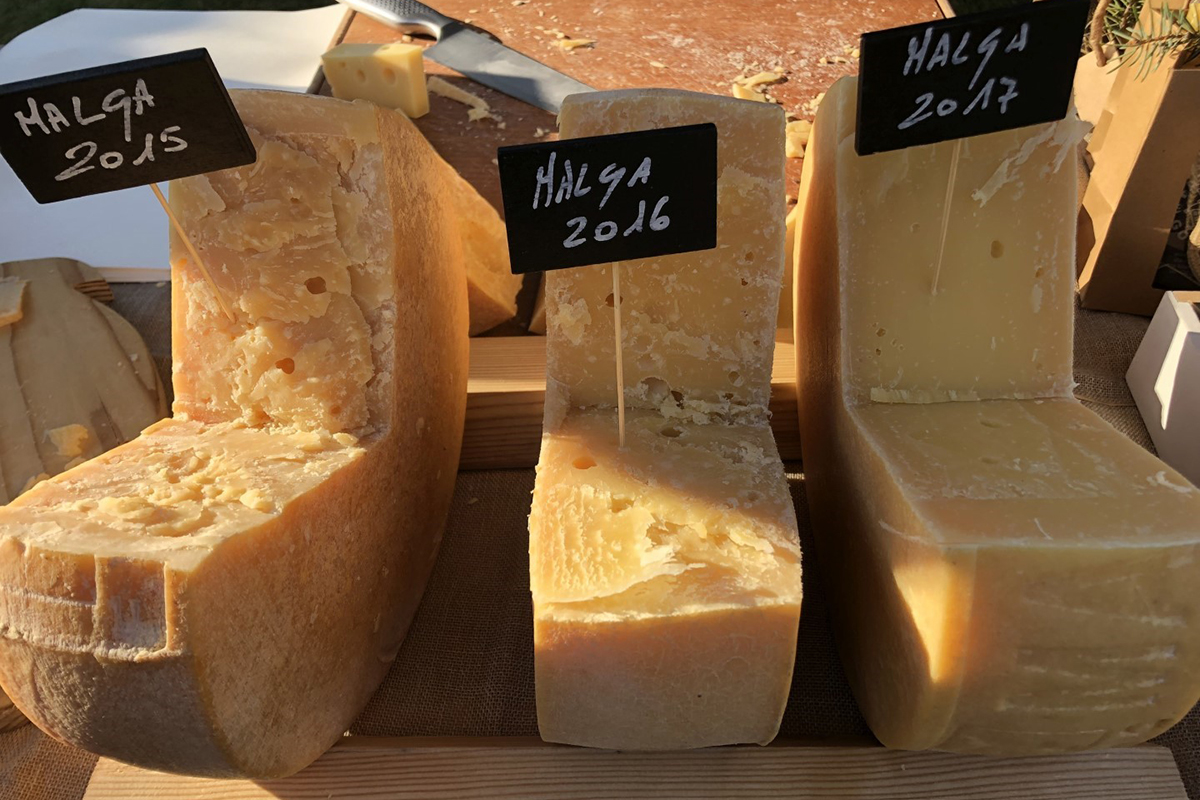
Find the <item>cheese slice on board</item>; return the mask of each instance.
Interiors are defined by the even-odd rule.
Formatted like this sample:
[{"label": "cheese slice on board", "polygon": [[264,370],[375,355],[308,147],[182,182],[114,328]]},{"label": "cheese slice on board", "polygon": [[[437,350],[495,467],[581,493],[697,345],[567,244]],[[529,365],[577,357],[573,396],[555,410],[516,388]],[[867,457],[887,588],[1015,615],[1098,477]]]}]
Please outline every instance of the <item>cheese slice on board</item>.
[{"label": "cheese slice on board", "polygon": [[801,429],[807,488],[820,558],[829,572],[836,640],[855,696],[875,735],[887,746],[1004,755],[1048,753],[1139,743],[1167,729],[1200,697],[1200,595],[1200,490],[1072,399],[1071,355],[1075,213],[1074,154],[1082,132],[1076,119],[964,139],[944,260],[935,291],[933,277],[952,142],[863,157],[854,154],[855,81],[845,78],[823,101],[805,160],[796,256],[796,327]]},{"label": "cheese slice on board", "polygon": [[304,767],[339,739],[388,669],[409,624],[435,557],[454,481],[465,409],[468,347],[465,262],[452,173],[404,116],[370,105],[288,93],[238,91],[232,96],[259,152],[256,164],[174,182],[170,199],[237,318],[231,322],[178,239],[173,241],[173,337],[177,416],[152,426],[142,436],[34,488],[0,511],[0,682],[22,711],[49,734],[98,754],[154,769],[205,775],[282,776]]},{"label": "cheese slice on board", "polygon": [[669,749],[772,740],[778,728],[790,686],[801,601],[800,551],[794,510],[766,411],[783,255],[783,113],[774,106],[673,90],[633,90],[567,97],[560,116],[564,139],[714,121],[718,127],[718,245],[714,250],[626,262],[622,272],[623,345],[627,401],[626,446],[617,447],[611,268],[606,265],[548,272],[545,276],[548,366],[545,424],[530,521],[531,590],[533,594],[537,707],[541,736],[548,741],[625,749]]}]

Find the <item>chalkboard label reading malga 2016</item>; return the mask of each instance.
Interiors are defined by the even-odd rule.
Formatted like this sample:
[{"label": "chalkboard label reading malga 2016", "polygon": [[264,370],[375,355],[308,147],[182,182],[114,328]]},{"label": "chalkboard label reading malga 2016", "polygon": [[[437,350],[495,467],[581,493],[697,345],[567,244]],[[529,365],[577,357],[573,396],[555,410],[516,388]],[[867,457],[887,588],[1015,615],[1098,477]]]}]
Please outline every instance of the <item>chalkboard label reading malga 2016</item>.
[{"label": "chalkboard label reading malga 2016", "polygon": [[251,163],[255,158],[255,149],[206,51],[199,49],[54,75],[0,86],[0,151],[38,203],[46,203],[137,186]]},{"label": "chalkboard label reading malga 2016", "polygon": [[717,181],[715,124],[703,124],[500,148],[498,156],[512,271],[521,273],[627,260],[714,248],[716,244]]},{"label": "chalkboard label reading malga 2016", "polygon": [[861,155],[998,131],[1062,119],[1067,112],[1089,0],[1045,0],[1004,9],[864,34],[861,45],[856,151]]}]

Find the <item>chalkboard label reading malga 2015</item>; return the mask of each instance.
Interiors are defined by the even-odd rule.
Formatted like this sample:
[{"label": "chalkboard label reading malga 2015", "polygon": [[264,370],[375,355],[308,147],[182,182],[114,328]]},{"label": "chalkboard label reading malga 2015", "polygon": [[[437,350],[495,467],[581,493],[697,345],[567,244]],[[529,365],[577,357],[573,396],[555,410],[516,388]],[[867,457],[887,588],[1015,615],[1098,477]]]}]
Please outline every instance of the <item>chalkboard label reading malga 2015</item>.
[{"label": "chalkboard label reading malga 2015", "polygon": [[0,151],[38,203],[46,203],[127,188],[250,163],[255,159],[255,149],[206,51],[199,49],[60,74],[0,86]]},{"label": "chalkboard label reading malga 2015", "polygon": [[717,184],[716,152],[717,132],[714,123],[500,148],[498,156],[512,271],[518,273],[564,268],[715,248],[716,242]]},{"label": "chalkboard label reading malga 2015", "polygon": [[976,135],[1062,119],[1067,113],[1089,0],[1046,0],[988,12],[864,34],[861,43],[856,150],[861,155]]}]

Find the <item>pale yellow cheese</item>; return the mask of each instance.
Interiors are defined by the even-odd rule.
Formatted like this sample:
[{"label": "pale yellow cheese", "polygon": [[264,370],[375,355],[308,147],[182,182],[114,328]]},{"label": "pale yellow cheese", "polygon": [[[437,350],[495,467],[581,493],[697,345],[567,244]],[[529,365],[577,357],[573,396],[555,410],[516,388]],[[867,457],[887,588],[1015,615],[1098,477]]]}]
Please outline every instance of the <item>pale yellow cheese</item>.
[{"label": "pale yellow cheese", "polygon": [[387,108],[398,110],[413,119],[424,116],[430,110],[423,65],[423,48],[414,44],[394,43],[384,44],[343,43],[334,47],[322,56],[323,71],[335,97],[348,100],[367,100]]},{"label": "pale yellow cheese", "polygon": [[67,425],[46,431],[47,438],[54,447],[58,455],[69,458],[75,458],[82,454],[91,437],[90,432],[87,427],[77,423]]},{"label": "pale yellow cheese", "polygon": [[803,158],[810,135],[812,126],[807,120],[796,120],[787,123],[785,153],[788,158]]},{"label": "pale yellow cheese", "polygon": [[468,121],[473,122],[485,119],[492,119],[499,128],[504,128],[505,124],[501,118],[495,115],[488,102],[481,97],[469,91],[438,76],[430,76],[427,80],[428,91],[459,103],[468,106]]},{"label": "pale yellow cheese", "polygon": [[[142,767],[204,775],[282,776],[306,766],[340,738],[389,668],[416,608],[437,551],[454,481],[465,410],[468,346],[465,254],[453,173],[403,115],[371,105],[289,93],[233,92],[233,100],[257,147],[256,164],[174,182],[170,201],[235,313],[231,322],[177,237],[172,241],[175,417],[150,427],[142,436],[30,489],[0,511],[0,685],[35,724],[62,741]],[[77,430],[50,435],[65,453],[78,445]]]},{"label": "pale yellow cheese", "polygon": [[951,142],[862,157],[854,154],[855,82],[837,82],[822,105],[805,162],[797,245],[796,334],[805,479],[820,559],[826,569],[839,650],[856,699],[875,735],[887,746],[1003,755],[1058,752],[1141,742],[1165,730],[1192,707],[1200,694],[1200,595],[1200,491],[1071,398],[1075,183],[1072,158],[1080,130],[1073,120],[964,140],[944,266],[934,295],[932,277]]},{"label": "pale yellow cheese", "polygon": [[626,448],[617,447],[614,413],[606,409],[573,414],[543,440],[530,527],[531,588],[534,597],[537,706],[540,732],[547,740],[620,749],[670,749],[739,742],[767,743],[775,736],[789,692],[801,598],[800,555],[793,505],[769,426],[677,423],[645,410],[628,416]]},{"label": "pale yellow cheese", "polygon": [[626,262],[622,271],[623,348],[628,412],[625,447],[618,447],[610,268],[606,265],[554,271],[545,275],[548,367],[545,425],[530,521],[531,590],[533,595],[537,702],[540,734],[549,741],[626,749],[667,749],[772,740],[778,728],[790,686],[801,600],[800,555],[794,510],[766,412],[783,253],[783,114],[776,107],[666,89],[591,93],[566,98],[560,118],[563,139],[714,121],[718,129],[718,245],[714,250]]},{"label": "pale yellow cheese", "polygon": [[23,316],[23,298],[27,282],[16,277],[0,277],[0,327],[12,324],[21,320]]}]

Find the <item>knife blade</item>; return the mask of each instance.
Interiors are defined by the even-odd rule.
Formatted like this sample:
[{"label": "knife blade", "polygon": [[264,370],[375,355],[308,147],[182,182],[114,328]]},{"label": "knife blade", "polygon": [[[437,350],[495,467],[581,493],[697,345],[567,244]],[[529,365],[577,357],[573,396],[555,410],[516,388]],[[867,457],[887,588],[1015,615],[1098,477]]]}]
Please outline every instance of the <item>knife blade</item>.
[{"label": "knife blade", "polygon": [[557,113],[565,97],[571,94],[593,91],[591,87],[470,29],[464,24],[414,0],[338,0],[345,5],[382,23],[406,32],[418,31],[432,34],[438,42],[425,50],[425,56],[482,84],[543,109]]}]

